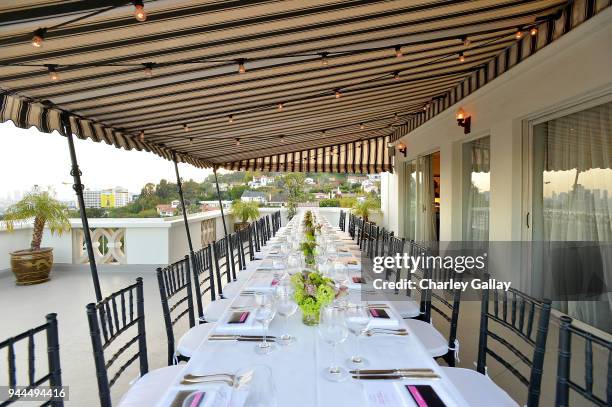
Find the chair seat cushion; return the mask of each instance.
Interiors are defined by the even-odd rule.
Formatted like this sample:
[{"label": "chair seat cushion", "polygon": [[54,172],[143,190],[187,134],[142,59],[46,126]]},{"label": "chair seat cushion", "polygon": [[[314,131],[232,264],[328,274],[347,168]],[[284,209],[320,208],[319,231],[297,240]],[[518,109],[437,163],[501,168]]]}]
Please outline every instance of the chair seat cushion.
[{"label": "chair seat cushion", "polygon": [[414,333],[425,347],[432,357],[437,357],[445,355],[448,351],[448,342],[440,332],[431,324],[420,320],[412,319],[403,320],[408,326],[410,332]]},{"label": "chair seat cushion", "polygon": [[242,284],[238,282],[233,282],[228,284],[223,287],[223,297],[226,299],[230,299],[234,298],[239,294],[241,290]]},{"label": "chair seat cushion", "polygon": [[196,350],[202,342],[208,335],[215,325],[214,323],[204,323],[195,326],[187,331],[179,340],[176,350],[180,355],[187,357],[191,357]]},{"label": "chair seat cushion", "polygon": [[520,405],[515,401],[501,388],[494,383],[489,377],[471,369],[447,367],[441,367],[449,379],[456,387],[470,407],[488,407],[492,406],[499,407],[516,407]]},{"label": "chair seat cushion", "polygon": [[213,301],[205,307],[203,315],[205,321],[210,322],[215,322],[219,320],[225,311],[230,305],[232,300],[230,299],[218,299]]},{"label": "chair seat cushion", "polygon": [[417,317],[420,313],[420,309],[419,304],[415,301],[411,299],[407,299],[400,301],[393,301],[392,303],[397,312],[399,313],[402,318],[413,318]]},{"label": "chair seat cushion", "polygon": [[178,365],[165,367],[151,371],[139,379],[133,384],[125,395],[121,399],[119,403],[119,407],[132,407],[155,406],[164,395],[166,391],[182,372],[184,365]]}]

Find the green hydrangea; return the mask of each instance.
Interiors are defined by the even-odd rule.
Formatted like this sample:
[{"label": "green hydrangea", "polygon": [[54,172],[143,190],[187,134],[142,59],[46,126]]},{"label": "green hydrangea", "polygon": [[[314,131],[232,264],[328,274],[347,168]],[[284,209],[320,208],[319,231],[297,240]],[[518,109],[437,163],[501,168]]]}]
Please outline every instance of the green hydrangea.
[{"label": "green hydrangea", "polygon": [[325,284],[321,284],[323,285],[318,286],[317,291],[316,298],[317,296],[317,302],[324,306],[329,304],[334,301],[335,295],[335,291],[332,286]]}]

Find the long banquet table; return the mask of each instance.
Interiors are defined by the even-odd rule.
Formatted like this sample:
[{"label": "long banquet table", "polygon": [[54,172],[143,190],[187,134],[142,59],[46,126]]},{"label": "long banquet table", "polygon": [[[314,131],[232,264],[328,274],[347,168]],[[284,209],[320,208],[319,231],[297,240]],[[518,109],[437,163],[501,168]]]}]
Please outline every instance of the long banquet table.
[{"label": "long banquet table", "polygon": [[[157,407],[170,406],[180,390],[218,389],[221,384],[181,385],[180,380],[186,373],[197,374],[230,373],[258,365],[268,366],[271,370],[276,391],[278,407],[349,406],[353,407],[368,406],[417,406],[403,386],[409,384],[430,384],[447,406],[468,406],[459,391],[446,377],[444,371],[427,352],[422,344],[399,317],[400,326],[410,331],[407,336],[378,335],[361,339],[361,355],[370,361],[368,369],[407,368],[431,368],[440,379],[381,380],[371,381],[349,379],[339,383],[328,381],[323,376],[323,372],[332,362],[332,348],[320,339],[316,327],[307,326],[302,323],[300,311],[289,319],[289,332],[297,338],[296,342],[286,347],[278,346],[276,350],[266,355],[259,355],[254,352],[255,342],[218,341],[204,340],[193,357],[185,365],[182,373],[166,392]],[[250,290],[253,282],[260,282],[262,277],[273,272],[266,266],[274,255],[267,253],[262,261],[252,263],[241,279],[242,288]],[[344,363],[348,359],[354,344],[354,337],[350,336],[346,342],[338,346],[338,361]],[[285,332],[284,319],[278,316],[270,324],[269,335],[278,336]],[[351,243],[343,232],[336,231],[339,241],[347,246]],[[268,246],[273,248],[275,240],[282,236],[287,227],[282,227]],[[232,304],[244,305],[245,297],[237,296]],[[393,310],[393,301],[387,305]],[[218,324],[224,323],[222,318]],[[228,309],[226,313],[234,312]]]}]

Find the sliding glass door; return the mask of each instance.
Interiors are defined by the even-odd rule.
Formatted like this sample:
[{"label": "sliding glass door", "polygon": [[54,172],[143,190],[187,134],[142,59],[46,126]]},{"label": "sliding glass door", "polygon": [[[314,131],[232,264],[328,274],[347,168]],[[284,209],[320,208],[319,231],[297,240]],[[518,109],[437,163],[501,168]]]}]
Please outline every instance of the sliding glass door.
[{"label": "sliding glass door", "polygon": [[[554,286],[553,292],[574,293],[575,301],[570,295],[553,303],[557,308],[575,318],[609,332],[612,331],[612,254],[610,248],[612,241],[612,104],[608,102],[585,110],[552,119],[531,126],[531,219],[527,222],[533,242],[532,273],[542,273],[542,285],[545,289]],[[565,247],[558,242],[569,242]]]},{"label": "sliding glass door", "polygon": [[431,155],[421,156],[411,161],[406,163],[406,199],[405,224],[404,236],[408,239],[424,242],[436,241],[438,238],[438,227],[439,211],[437,205],[437,200],[439,203],[439,153],[435,153]]}]

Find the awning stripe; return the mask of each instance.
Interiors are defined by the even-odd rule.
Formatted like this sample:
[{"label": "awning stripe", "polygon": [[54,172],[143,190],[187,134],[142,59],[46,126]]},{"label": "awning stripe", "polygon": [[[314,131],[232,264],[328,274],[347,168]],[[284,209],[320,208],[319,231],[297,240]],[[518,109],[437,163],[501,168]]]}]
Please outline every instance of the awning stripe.
[{"label": "awning stripe", "polygon": [[[27,100],[18,96],[2,92],[0,96],[0,118],[2,122],[12,121],[17,127],[27,129],[33,127],[44,133],[49,133],[56,131],[63,135],[63,128],[60,117],[60,110],[46,107],[40,103]],[[84,119],[71,114],[70,119],[72,129],[76,137],[80,139],[90,139],[96,142],[104,141],[117,147],[132,150],[152,152],[168,160],[172,160],[172,151],[167,148],[145,142],[141,142],[134,136],[121,133],[94,121]],[[178,153],[177,157],[179,162],[186,162],[200,168],[212,167],[212,164],[206,161]]]},{"label": "awning stripe", "polygon": [[345,173],[377,173],[391,170],[388,154],[387,144],[390,140],[390,136],[379,137],[360,141],[307,149],[281,154],[276,154],[253,159],[230,162],[223,165],[226,169],[251,171],[256,170],[264,170],[291,172],[322,172]]},{"label": "awning stripe", "polygon": [[557,18],[543,23],[535,36],[524,35],[522,39],[513,43],[497,56],[474,72],[453,88],[440,97],[433,100],[425,111],[417,113],[415,117],[406,124],[396,128],[391,137],[391,141],[396,141],[408,134],[424,123],[493,80],[552,42],[604,9],[609,6],[610,2],[603,2],[598,9],[593,5],[589,5],[590,0],[573,1],[564,6],[561,13]]}]

